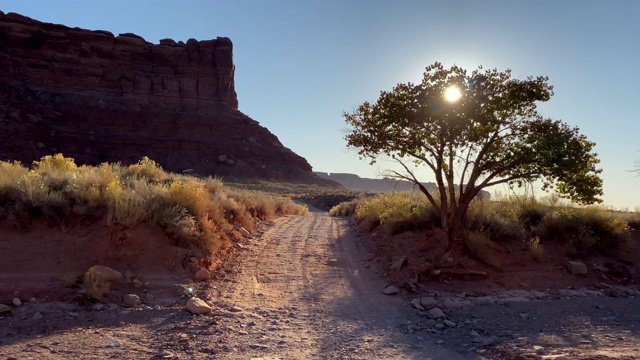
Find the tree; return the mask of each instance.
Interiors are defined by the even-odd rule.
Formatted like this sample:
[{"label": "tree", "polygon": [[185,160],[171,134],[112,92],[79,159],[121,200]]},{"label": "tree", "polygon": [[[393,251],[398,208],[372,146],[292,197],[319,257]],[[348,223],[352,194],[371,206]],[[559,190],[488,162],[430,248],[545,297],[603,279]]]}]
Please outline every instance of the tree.
[{"label": "tree", "polygon": [[[431,206],[439,213],[442,228],[447,234],[431,252],[431,264],[436,264],[450,250],[453,243],[461,234],[467,209],[474,198],[481,190],[498,184],[521,185],[541,180],[545,190],[554,189],[561,196],[578,203],[587,204],[601,201],[602,183],[599,174],[597,154],[592,152],[595,144],[579,133],[579,128],[569,126],[562,121],[545,118],[537,111],[536,103],[548,101],[554,93],[546,77],[529,77],[525,80],[512,79],[511,71],[485,70],[480,67],[469,74],[457,65],[446,70],[439,62],[427,67],[421,83],[398,84],[392,91],[382,91],[376,103],[365,102],[354,111],[343,115],[348,125],[346,139],[349,147],[357,149],[361,158],[370,158],[372,165],[380,155],[385,155],[398,161],[404,171],[390,171],[395,177],[412,181],[427,198]],[[431,193],[416,179],[415,168],[425,167],[433,173],[438,189],[435,195]]]}]

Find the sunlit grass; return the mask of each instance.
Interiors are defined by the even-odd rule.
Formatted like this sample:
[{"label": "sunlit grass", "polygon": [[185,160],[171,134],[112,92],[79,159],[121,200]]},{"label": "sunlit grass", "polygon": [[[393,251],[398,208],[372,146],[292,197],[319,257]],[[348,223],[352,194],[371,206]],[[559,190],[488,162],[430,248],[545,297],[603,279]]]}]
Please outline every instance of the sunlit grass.
[{"label": "sunlit grass", "polygon": [[101,220],[110,225],[133,226],[142,223],[162,227],[179,245],[198,249],[212,253],[227,245],[229,240],[237,236],[236,230],[241,226],[252,232],[258,221],[267,220],[286,214],[306,214],[307,208],[292,202],[290,198],[268,193],[228,188],[219,179],[211,178],[201,179],[185,175],[168,173],[152,160],[145,157],[138,163],[128,166],[105,163],[95,166],[77,166],[73,159],[57,154],[34,162],[30,168],[16,162],[0,162],[0,220],[7,220],[17,227],[26,228],[34,221],[43,220],[53,226],[65,227],[79,219]]}]

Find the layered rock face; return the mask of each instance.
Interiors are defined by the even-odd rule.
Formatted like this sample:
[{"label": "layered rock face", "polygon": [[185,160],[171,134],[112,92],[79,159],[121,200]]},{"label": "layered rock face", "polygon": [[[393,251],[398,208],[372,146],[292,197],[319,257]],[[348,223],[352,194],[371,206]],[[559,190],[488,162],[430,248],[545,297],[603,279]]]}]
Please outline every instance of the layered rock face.
[{"label": "layered rock face", "polygon": [[60,152],[82,164],[95,164],[107,161],[131,164],[146,155],[171,171],[190,169],[202,175],[242,178],[256,178],[305,182],[322,182],[312,172],[307,161],[282,145],[276,137],[255,121],[238,111],[238,104],[234,84],[234,67],[231,41],[227,38],[203,41],[189,40],[185,43],[166,39],[155,45],[134,34],[114,35],[105,31],[92,31],[39,22],[17,14],[0,12],[0,160],[17,160],[28,163],[45,155]]}]

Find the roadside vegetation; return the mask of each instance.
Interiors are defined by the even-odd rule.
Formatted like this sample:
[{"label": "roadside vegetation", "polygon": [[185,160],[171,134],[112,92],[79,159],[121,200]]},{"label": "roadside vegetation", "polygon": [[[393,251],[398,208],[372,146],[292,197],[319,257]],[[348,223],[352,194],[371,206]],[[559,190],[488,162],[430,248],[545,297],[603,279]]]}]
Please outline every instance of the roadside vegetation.
[{"label": "roadside vegetation", "polygon": [[332,187],[313,184],[302,184],[280,183],[272,182],[261,180],[253,180],[245,182],[224,183],[230,187],[245,190],[258,191],[272,193],[292,198],[298,202],[302,202],[322,210],[329,210],[334,206],[346,201],[352,200],[362,196],[371,196],[374,194],[366,193],[361,191],[351,190],[341,187]]},{"label": "roadside vegetation", "polygon": [[154,161],[145,157],[137,163],[129,166],[106,163],[95,166],[77,166],[73,159],[58,155],[46,156],[27,167],[18,162],[0,162],[0,221],[7,221],[19,228],[28,228],[31,223],[42,220],[53,226],[64,228],[84,220],[103,221],[108,225],[133,226],[141,223],[160,226],[178,246],[197,249],[211,254],[228,245],[229,240],[240,236],[238,231],[241,227],[252,232],[260,220],[269,220],[285,214],[304,214],[308,211],[305,206],[296,204],[288,198],[258,191],[240,190],[225,186],[220,179],[202,178],[166,172]]},{"label": "roadside vegetation", "polygon": [[[462,236],[465,246],[473,255],[474,247],[480,247],[482,241],[492,241],[502,244],[522,244],[527,246],[534,259],[542,260],[544,253],[544,245],[550,243],[566,246],[567,256],[574,258],[586,258],[597,254],[616,256],[627,254],[636,246],[631,235],[631,229],[637,229],[640,222],[640,213],[610,211],[600,206],[586,206],[582,207],[559,203],[557,198],[551,197],[540,199],[530,196],[512,196],[494,200],[476,199],[470,204]],[[442,228],[441,218],[422,194],[402,193],[394,193],[360,198],[339,204],[330,210],[332,216],[353,216],[365,230],[371,231],[378,230],[392,235],[408,231]]]}]

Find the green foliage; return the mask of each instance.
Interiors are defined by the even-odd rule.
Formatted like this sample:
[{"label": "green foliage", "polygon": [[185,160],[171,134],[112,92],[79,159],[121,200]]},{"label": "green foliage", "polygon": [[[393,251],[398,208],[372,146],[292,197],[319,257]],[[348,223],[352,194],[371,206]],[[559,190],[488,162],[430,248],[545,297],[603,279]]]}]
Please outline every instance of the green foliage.
[{"label": "green foliage", "polygon": [[227,239],[235,237],[235,229],[241,226],[251,231],[258,220],[268,220],[282,215],[307,213],[307,208],[293,203],[289,198],[227,188],[218,178],[199,179],[189,176],[167,173],[152,160],[145,158],[133,165],[126,167],[116,164],[103,163],[97,166],[77,166],[73,160],[58,154],[44,157],[39,161],[35,161],[31,170],[16,162],[0,162],[0,220],[7,219],[20,228],[28,227],[29,223],[40,218],[53,225],[64,227],[78,218],[103,218],[106,223],[133,226],[140,223],[148,223],[160,225],[179,245],[196,248],[213,253],[226,244]]},{"label": "green foliage", "polygon": [[[420,186],[413,169],[421,166],[433,173],[438,187],[437,197],[424,188],[420,188],[441,220],[442,227],[449,234],[447,248],[463,226],[468,207],[482,189],[498,184],[523,185],[541,180],[545,190],[555,189],[559,195],[581,204],[589,204],[601,201],[602,187],[597,155],[593,151],[595,144],[579,133],[579,129],[559,121],[545,118],[537,112],[537,103],[549,100],[554,93],[546,77],[530,77],[524,80],[512,79],[510,70],[502,71],[477,69],[470,73],[456,65],[446,70],[439,62],[427,67],[420,83],[399,84],[390,91],[382,91],[376,103],[365,102],[353,112],[343,114],[349,129],[345,139],[349,147],[356,149],[362,158],[369,158],[373,164],[380,155],[397,160],[405,171],[391,171],[396,177],[411,181]],[[461,97],[452,103],[444,97],[446,90],[453,86],[461,90]]]}]

